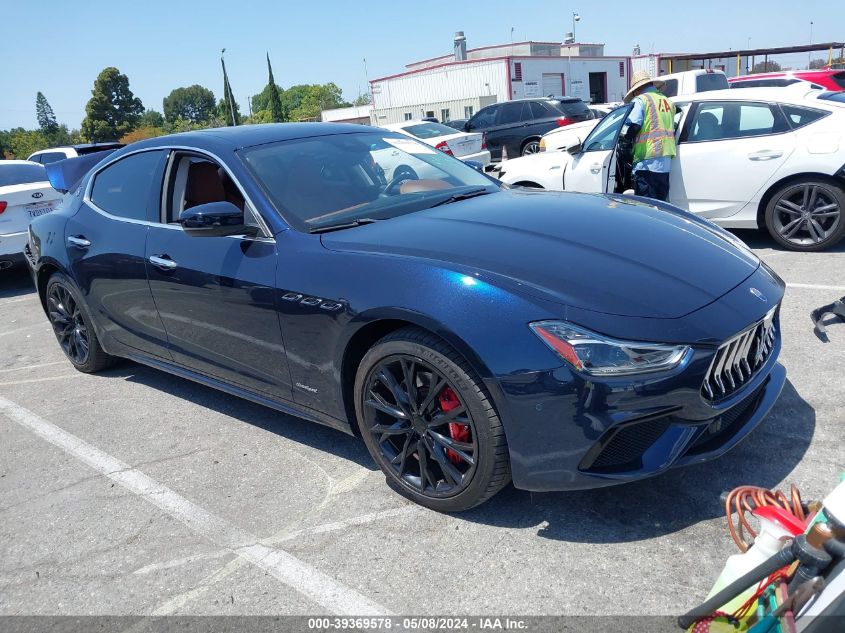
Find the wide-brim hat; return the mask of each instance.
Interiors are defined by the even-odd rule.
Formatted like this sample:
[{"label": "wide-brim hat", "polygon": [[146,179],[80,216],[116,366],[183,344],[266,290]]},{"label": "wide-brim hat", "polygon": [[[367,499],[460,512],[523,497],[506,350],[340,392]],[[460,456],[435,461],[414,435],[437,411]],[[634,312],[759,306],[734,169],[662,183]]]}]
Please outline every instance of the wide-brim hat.
[{"label": "wide-brim hat", "polygon": [[647,71],[642,70],[636,72],[632,77],[632,83],[630,88],[623,100],[626,103],[630,101],[633,97],[633,93],[638,89],[646,85],[651,84],[658,90],[662,89],[665,84],[665,82],[661,80],[652,78]]}]

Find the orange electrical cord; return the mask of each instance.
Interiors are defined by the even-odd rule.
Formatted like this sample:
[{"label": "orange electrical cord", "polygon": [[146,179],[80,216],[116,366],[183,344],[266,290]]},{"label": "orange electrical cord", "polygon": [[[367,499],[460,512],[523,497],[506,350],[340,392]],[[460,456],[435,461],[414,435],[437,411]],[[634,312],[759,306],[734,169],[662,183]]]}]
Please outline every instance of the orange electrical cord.
[{"label": "orange electrical cord", "polygon": [[[779,491],[775,491],[755,486],[741,486],[734,489],[727,496],[725,502],[725,508],[729,531],[732,538],[742,552],[747,551],[757,534],[748,521],[746,513],[751,512],[754,508],[762,506],[777,506],[791,513],[803,522],[806,518],[799,490],[791,484],[789,496]],[[735,511],[737,515],[736,525],[731,515]],[[746,541],[745,533],[751,538],[751,542]]]}]

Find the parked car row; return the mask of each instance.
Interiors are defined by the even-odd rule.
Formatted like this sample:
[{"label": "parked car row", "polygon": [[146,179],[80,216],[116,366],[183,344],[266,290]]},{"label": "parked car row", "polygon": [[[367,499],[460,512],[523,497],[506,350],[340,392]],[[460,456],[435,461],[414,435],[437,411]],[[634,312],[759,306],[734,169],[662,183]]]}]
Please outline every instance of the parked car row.
[{"label": "parked car row", "polygon": [[[831,247],[845,236],[845,93],[769,88],[749,88],[706,92],[672,99],[677,107],[676,126],[677,153],[671,172],[669,202],[728,228],[764,228],[783,246],[793,250],[816,251]],[[501,165],[495,175],[507,184],[554,190],[593,192],[620,192],[622,180],[616,153],[618,140],[632,106],[628,105],[614,110],[581,139],[571,137],[565,151],[548,151],[535,156],[509,160]]]}]

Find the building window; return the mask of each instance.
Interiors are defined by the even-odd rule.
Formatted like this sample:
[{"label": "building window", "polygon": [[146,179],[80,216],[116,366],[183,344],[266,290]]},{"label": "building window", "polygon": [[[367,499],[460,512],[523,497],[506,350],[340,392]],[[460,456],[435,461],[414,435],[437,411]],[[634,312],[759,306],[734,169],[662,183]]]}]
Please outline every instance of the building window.
[{"label": "building window", "polygon": [[474,112],[474,109],[472,105],[467,105],[469,106],[464,106],[464,118],[468,119],[472,117]]},{"label": "building window", "polygon": [[445,109],[441,109],[441,116],[440,121],[444,123],[449,121],[450,119],[450,110],[447,108],[443,108]]},{"label": "building window", "polygon": [[404,119],[405,121],[412,120],[412,114],[413,113],[407,112],[405,113],[404,114]]},{"label": "building window", "polygon": [[425,116],[429,118],[433,118],[434,116],[434,111],[426,111],[425,114]]},{"label": "building window", "polygon": [[624,78],[625,74],[625,62],[621,61],[619,63],[619,76]]},{"label": "building window", "polygon": [[518,82],[522,82],[522,66],[521,62],[514,62],[514,74],[513,81]]}]

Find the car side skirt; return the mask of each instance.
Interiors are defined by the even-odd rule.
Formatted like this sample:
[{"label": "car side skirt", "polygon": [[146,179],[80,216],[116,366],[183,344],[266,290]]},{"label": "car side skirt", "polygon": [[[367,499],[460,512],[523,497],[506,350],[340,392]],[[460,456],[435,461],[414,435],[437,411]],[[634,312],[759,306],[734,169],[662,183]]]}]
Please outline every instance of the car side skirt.
[{"label": "car side skirt", "polygon": [[326,414],[292,402],[275,400],[240,387],[156,358],[135,352],[123,351],[120,356],[139,363],[204,385],[212,388],[275,410],[279,412],[336,429],[350,435],[354,434],[348,422],[344,420],[340,420]]}]

